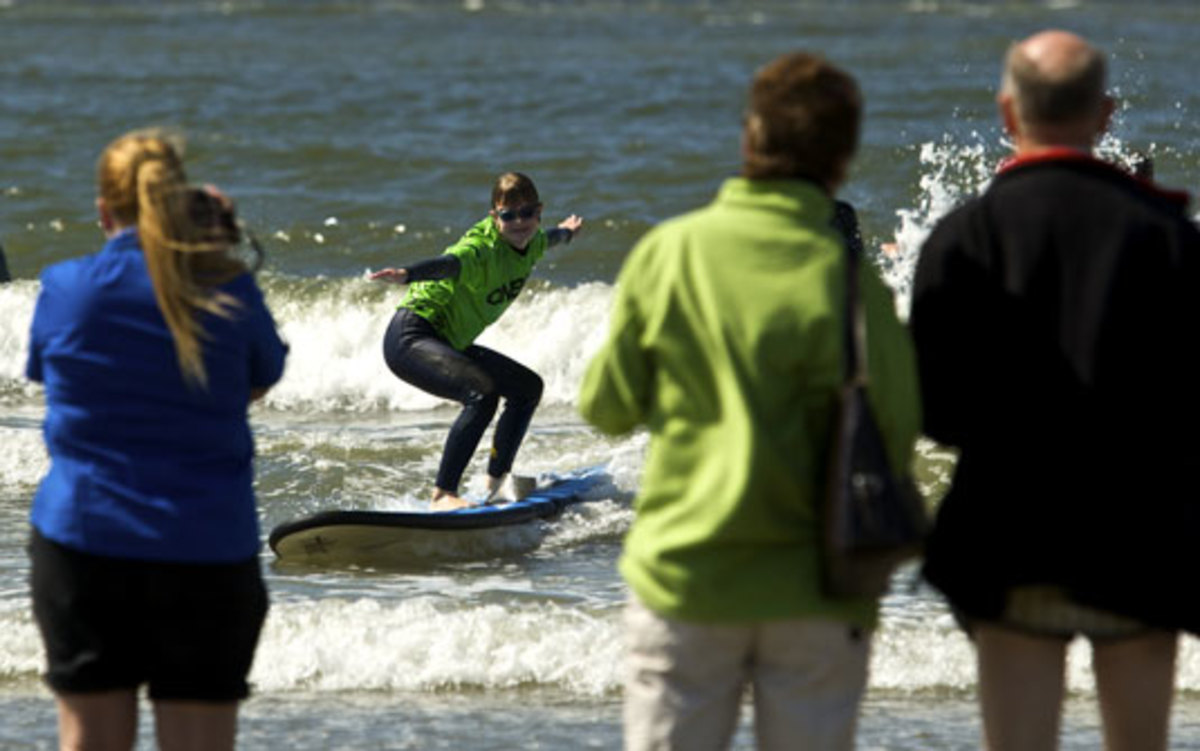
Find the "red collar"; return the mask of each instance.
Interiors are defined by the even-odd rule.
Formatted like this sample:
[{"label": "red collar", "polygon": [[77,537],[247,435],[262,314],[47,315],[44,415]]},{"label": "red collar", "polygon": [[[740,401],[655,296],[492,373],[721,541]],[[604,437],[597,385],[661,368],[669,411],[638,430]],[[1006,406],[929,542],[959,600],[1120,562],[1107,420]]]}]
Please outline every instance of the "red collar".
[{"label": "red collar", "polygon": [[1079,150],[1067,147],[1051,147],[1030,153],[1011,155],[1002,160],[998,165],[997,172],[1002,173],[1019,167],[1046,162],[1087,162],[1112,166],[1100,161],[1090,154]]},{"label": "red collar", "polygon": [[1166,189],[1150,181],[1138,178],[1110,163],[1099,159],[1088,153],[1067,147],[1050,147],[1030,154],[1009,156],[1001,161],[997,168],[997,174],[1003,174],[1018,168],[1044,163],[1062,163],[1066,162],[1087,163],[1096,165],[1124,179],[1134,181],[1145,189],[1161,197],[1186,209],[1190,201],[1190,195],[1187,191]]}]

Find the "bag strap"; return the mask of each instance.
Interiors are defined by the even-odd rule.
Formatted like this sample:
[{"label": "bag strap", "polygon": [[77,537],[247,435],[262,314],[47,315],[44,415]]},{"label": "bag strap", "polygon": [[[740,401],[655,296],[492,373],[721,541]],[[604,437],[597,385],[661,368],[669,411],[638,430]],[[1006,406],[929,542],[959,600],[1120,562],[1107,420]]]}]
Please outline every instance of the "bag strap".
[{"label": "bag strap", "polygon": [[843,348],[845,356],[845,381],[847,385],[865,386],[867,382],[867,361],[865,312],[860,297],[858,269],[863,252],[862,239],[855,210],[850,204],[843,201],[835,201],[834,226],[842,236],[846,250],[846,304],[843,325]]}]

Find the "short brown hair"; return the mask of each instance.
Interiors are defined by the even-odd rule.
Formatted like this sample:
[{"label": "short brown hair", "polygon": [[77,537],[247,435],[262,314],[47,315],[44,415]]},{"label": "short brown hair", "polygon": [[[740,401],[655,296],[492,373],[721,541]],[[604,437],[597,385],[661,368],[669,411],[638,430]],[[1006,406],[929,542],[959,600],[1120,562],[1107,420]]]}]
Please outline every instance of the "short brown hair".
[{"label": "short brown hair", "polygon": [[806,177],[824,183],[839,177],[845,162],[853,156],[858,146],[862,106],[861,94],[854,78],[817,55],[800,52],[781,56],[758,71],[751,84],[749,105],[744,129],[745,149],[743,175],[753,179]]},{"label": "short brown hair", "polygon": [[492,189],[492,207],[503,206],[514,206],[540,203],[538,192],[531,178],[521,172],[507,172],[498,177]]}]

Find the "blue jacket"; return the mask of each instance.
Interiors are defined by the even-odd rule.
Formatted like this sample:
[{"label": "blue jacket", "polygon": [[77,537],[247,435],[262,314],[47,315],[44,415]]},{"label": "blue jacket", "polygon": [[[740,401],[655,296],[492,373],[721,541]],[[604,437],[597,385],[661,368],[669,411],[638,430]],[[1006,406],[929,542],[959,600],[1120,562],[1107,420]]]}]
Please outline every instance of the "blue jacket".
[{"label": "blue jacket", "polygon": [[241,303],[232,320],[205,315],[202,343],[209,380],[207,391],[185,384],[176,358],[173,340],[158,307],[135,231],[129,230],[111,239],[99,253],[53,265],[43,272],[31,330],[27,377],[45,384],[46,404],[44,436],[52,464],[33,501],[32,523],[45,537],[82,552],[122,558],[203,563],[230,562],[254,556],[260,545],[253,490],[253,443],[246,414],[251,389],[269,386],[281,377],[286,350],[253,277],[244,274],[221,288]]}]

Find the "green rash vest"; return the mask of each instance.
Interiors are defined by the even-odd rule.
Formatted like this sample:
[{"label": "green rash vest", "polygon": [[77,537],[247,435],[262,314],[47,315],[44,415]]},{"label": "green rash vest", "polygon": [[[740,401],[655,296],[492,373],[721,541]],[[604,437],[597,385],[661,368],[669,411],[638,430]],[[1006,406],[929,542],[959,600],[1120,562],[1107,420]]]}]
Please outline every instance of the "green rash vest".
[{"label": "green rash vest", "polygon": [[442,337],[458,350],[464,350],[490,325],[500,317],[519,294],[534,266],[542,257],[547,247],[546,232],[539,228],[522,255],[500,236],[492,217],[487,217],[470,228],[458,242],[443,252],[457,257],[462,265],[457,278],[414,282],[400,305],[413,311],[430,322]]},{"label": "green rash vest", "polygon": [[[732,623],[801,617],[826,617],[873,628],[878,614],[874,598],[830,600],[820,592],[818,512],[843,365],[842,330],[845,277],[844,243],[830,224],[834,203],[818,186],[799,180],[757,181],[735,178],[725,182],[713,204],[657,226],[631,252],[619,276],[608,338],[585,374],[580,401],[582,415],[606,434],[621,434],[645,425],[651,438],[632,524],[620,562],[620,570],[640,602],[664,616],[699,622]],[[921,414],[911,338],[896,316],[891,294],[867,262],[859,275],[868,322],[870,397],[894,467],[910,467]]]}]

